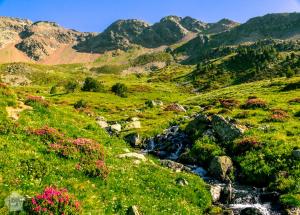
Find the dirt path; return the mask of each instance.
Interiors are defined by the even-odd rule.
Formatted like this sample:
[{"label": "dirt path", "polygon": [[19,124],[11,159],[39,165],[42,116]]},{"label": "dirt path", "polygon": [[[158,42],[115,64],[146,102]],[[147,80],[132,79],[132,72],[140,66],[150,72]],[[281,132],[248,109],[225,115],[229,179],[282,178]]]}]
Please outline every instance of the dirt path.
[{"label": "dirt path", "polygon": [[32,110],[32,107],[26,105],[22,102],[19,102],[18,106],[16,107],[6,107],[6,110],[8,114],[8,117],[14,120],[18,120],[19,118],[20,113],[25,110]]}]

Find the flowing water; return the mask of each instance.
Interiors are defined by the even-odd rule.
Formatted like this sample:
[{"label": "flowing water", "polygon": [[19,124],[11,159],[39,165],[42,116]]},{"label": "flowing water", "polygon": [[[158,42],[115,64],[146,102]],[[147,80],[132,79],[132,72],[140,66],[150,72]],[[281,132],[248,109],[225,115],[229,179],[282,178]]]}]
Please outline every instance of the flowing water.
[{"label": "flowing water", "polygon": [[[243,209],[248,208],[255,208],[259,210],[261,214],[266,215],[280,215],[280,209],[276,202],[271,198],[272,194],[267,192],[262,189],[256,188],[254,187],[235,184],[232,184],[232,198],[228,204],[224,204],[225,207],[232,209],[235,215],[238,215]],[[151,153],[156,155],[161,156],[165,159],[176,161],[185,148],[188,144],[187,138],[185,134],[179,131],[179,126],[174,126],[164,131],[164,133],[148,140],[148,147],[142,152],[147,153]],[[203,168],[199,166],[186,166],[191,169],[194,174],[198,175],[202,178],[209,184],[215,186],[217,185],[223,188],[227,185],[220,182],[208,176],[208,172]],[[172,151],[167,153],[165,146],[166,143],[171,143],[174,147]]]}]

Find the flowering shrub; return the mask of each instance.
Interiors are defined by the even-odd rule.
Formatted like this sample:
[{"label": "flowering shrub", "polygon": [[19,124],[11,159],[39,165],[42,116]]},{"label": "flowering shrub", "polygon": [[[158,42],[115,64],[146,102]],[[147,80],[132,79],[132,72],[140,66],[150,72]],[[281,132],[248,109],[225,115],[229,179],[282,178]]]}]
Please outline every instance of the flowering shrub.
[{"label": "flowering shrub", "polygon": [[239,103],[237,100],[233,99],[220,99],[219,101],[222,107],[230,109],[234,107],[237,107]]},{"label": "flowering shrub", "polygon": [[76,165],[76,169],[81,171],[85,174],[91,177],[99,177],[106,178],[108,174],[108,170],[105,164],[104,159],[105,158],[104,153],[104,149],[100,144],[93,140],[85,138],[78,138],[76,139],[70,139],[62,140],[54,144],[49,144],[49,151],[53,152],[60,156],[67,158],[75,159],[79,159],[79,163]]},{"label": "flowering shrub", "polygon": [[236,154],[242,154],[250,150],[260,148],[261,146],[261,142],[259,142],[256,138],[252,137],[245,137],[245,138],[234,143],[234,150]]},{"label": "flowering shrub", "polygon": [[29,129],[29,133],[38,136],[42,137],[43,140],[47,142],[51,142],[52,143],[57,141],[58,140],[62,139],[64,135],[58,131],[54,128],[48,127],[49,126],[44,126],[44,127],[37,129]]},{"label": "flowering shrub", "polygon": [[291,103],[300,103],[300,98],[295,98],[293,99],[292,99],[288,102]]},{"label": "flowering shrub", "polygon": [[49,102],[44,99],[43,97],[39,96],[28,96],[25,101],[26,106],[27,105],[30,105],[39,104],[45,107],[48,107],[49,106]]},{"label": "flowering shrub", "polygon": [[271,111],[273,112],[270,118],[270,121],[277,122],[281,122],[285,121],[288,117],[288,113],[283,110],[277,109]]},{"label": "flowering shrub", "polygon": [[68,191],[65,189],[59,189],[50,186],[50,187],[45,188],[42,194],[39,194],[32,198],[30,203],[28,203],[27,212],[30,214],[35,215],[39,214],[48,215],[67,215],[67,214],[71,215],[80,214],[81,210],[80,204],[73,196],[69,195]]},{"label": "flowering shrub", "polygon": [[5,88],[5,89],[9,86],[5,83],[0,82],[0,88]]},{"label": "flowering shrub", "polygon": [[259,108],[263,108],[267,107],[267,103],[263,100],[258,98],[249,98],[243,106],[245,108],[252,109]]}]

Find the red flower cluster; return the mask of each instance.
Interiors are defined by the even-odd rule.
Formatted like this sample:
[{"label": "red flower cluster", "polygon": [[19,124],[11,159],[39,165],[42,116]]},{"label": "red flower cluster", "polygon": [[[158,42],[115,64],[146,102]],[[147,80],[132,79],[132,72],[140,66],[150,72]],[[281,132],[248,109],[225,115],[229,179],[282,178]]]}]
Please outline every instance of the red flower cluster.
[{"label": "red flower cluster", "polygon": [[273,112],[270,118],[270,121],[277,122],[282,122],[286,120],[289,116],[288,113],[283,110],[279,109],[272,110],[272,112]]},{"label": "red flower cluster", "polygon": [[250,150],[255,149],[261,147],[261,142],[259,142],[256,138],[252,137],[245,137],[245,138],[235,143],[235,152],[238,154],[242,154]]},{"label": "red flower cluster", "polygon": [[238,106],[239,102],[237,100],[233,99],[220,99],[219,101],[222,107],[230,109],[231,108]]},{"label": "red flower cluster", "polygon": [[28,95],[25,101],[26,106],[27,105],[31,105],[35,103],[37,103],[45,107],[48,107],[49,106],[49,102],[44,99],[44,97],[38,96],[34,96],[30,95],[29,97]]},{"label": "red flower cluster", "polygon": [[102,146],[94,140],[85,138],[78,138],[76,139],[68,139],[62,140],[56,143],[49,145],[49,151],[53,152],[60,156],[67,158],[75,159],[79,159],[79,163],[77,164],[75,168],[82,171],[87,175],[93,177],[99,177],[106,178],[109,172],[105,164],[104,159],[105,159],[104,150]]},{"label": "red flower cluster", "polygon": [[28,209],[30,214],[45,214],[49,215],[60,214],[80,214],[81,209],[79,201],[75,200],[72,196],[69,195],[67,190],[65,189],[58,189],[50,186],[50,187],[45,188],[42,194],[39,194],[32,198],[30,203],[30,207]]},{"label": "red flower cluster", "polygon": [[64,135],[58,131],[54,128],[48,127],[49,126],[44,126],[44,127],[37,129],[29,129],[29,133],[32,134],[42,137],[44,141],[49,142],[54,142],[63,138]]},{"label": "red flower cluster", "polygon": [[250,98],[245,102],[247,103],[243,106],[246,108],[253,108],[251,109],[259,108],[263,108],[267,107],[267,103],[263,100],[258,98]]}]

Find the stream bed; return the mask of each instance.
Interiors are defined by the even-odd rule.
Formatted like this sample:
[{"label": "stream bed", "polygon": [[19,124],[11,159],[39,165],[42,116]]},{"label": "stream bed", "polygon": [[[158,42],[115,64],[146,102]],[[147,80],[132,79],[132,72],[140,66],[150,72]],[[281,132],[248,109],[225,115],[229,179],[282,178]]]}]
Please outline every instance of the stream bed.
[{"label": "stream bed", "polygon": [[[275,192],[269,192],[262,188],[258,188],[251,186],[244,185],[237,183],[230,183],[231,195],[230,200],[225,203],[223,202],[218,204],[225,208],[231,209],[235,215],[239,215],[243,209],[250,208],[254,209],[259,212],[254,214],[271,215],[278,215],[283,214],[279,211],[281,211],[280,206],[277,202],[278,194]],[[141,152],[153,154],[164,160],[170,160],[176,162],[186,146],[188,146],[189,143],[184,133],[180,132],[178,126],[174,126],[167,129],[164,133],[157,136],[148,140],[147,148]],[[208,184],[212,186],[217,186],[223,189],[229,185],[210,177],[207,170],[199,166],[192,166],[186,165],[187,168],[191,170],[191,172],[197,175],[202,178]],[[175,147],[171,151],[173,152],[166,152],[164,144],[166,141]]]}]

